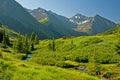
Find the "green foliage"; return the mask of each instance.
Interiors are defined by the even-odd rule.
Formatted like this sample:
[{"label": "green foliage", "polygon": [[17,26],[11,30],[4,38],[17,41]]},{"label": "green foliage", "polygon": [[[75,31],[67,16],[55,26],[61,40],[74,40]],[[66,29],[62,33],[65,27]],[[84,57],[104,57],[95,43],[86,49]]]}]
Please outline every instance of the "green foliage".
[{"label": "green foliage", "polygon": [[39,44],[39,38],[36,34],[35,39],[35,44]]},{"label": "green foliage", "polygon": [[5,36],[3,36],[2,44],[7,45]]},{"label": "green foliage", "polygon": [[55,51],[56,51],[55,46],[55,42],[53,38],[52,45],[52,50]]},{"label": "green foliage", "polygon": [[46,17],[44,18],[39,20],[39,22],[43,24],[48,22],[50,20]]},{"label": "green foliage", "polygon": [[1,43],[5,46],[10,46],[10,42],[9,37],[6,31],[4,30],[0,30],[0,43]]},{"label": "green foliage", "polygon": [[9,37],[6,33],[3,37],[2,43],[5,45],[6,45],[10,46],[10,42]]},{"label": "green foliage", "polygon": [[[33,44],[35,49],[31,52],[33,53],[31,58],[24,63],[20,60],[26,55],[24,53],[22,54],[14,54],[13,56],[14,50],[14,49],[10,48],[10,47],[6,49],[1,49],[0,47],[0,61],[1,59],[4,61],[11,61],[7,63],[9,64],[4,63],[6,68],[6,65],[9,70],[8,70],[5,68],[5,71],[3,71],[1,75],[5,77],[6,80],[7,78],[14,79],[20,79],[18,78],[25,80],[29,79],[28,76],[30,77],[33,74],[37,75],[35,76],[33,75],[30,79],[34,80],[35,79],[47,79],[49,78],[44,78],[43,75],[47,75],[51,78],[48,79],[57,79],[63,80],[61,79],[66,80],[70,79],[65,77],[67,76],[62,74],[66,72],[66,70],[70,71],[68,76],[72,80],[81,80],[81,77],[84,77],[83,79],[84,80],[89,80],[94,78],[89,77],[81,76],[81,74],[78,75],[79,76],[74,76],[77,78],[70,77],[74,70],[73,71],[74,67],[83,66],[88,70],[88,74],[100,77],[101,78],[107,75],[111,77],[113,75],[118,73],[120,68],[119,69],[120,56],[117,49],[119,49],[120,48],[115,45],[119,45],[119,35],[109,35],[101,36],[103,35],[92,36],[88,36],[74,37],[66,39],[60,38],[62,39],[50,40],[42,40],[41,39],[40,44],[35,44],[35,40],[36,41],[34,33],[33,32],[30,38],[27,37],[27,35],[23,35],[19,34],[17,38],[12,41],[16,43],[17,43],[19,47],[15,48],[18,52],[19,53],[23,52],[27,53],[28,50],[29,52],[31,41]],[[63,71],[59,74],[64,77],[59,78],[57,71],[58,67],[61,67],[60,70],[64,70],[62,69],[65,68],[65,71]],[[107,64],[115,64],[114,66],[110,66]],[[17,69],[16,74],[13,74],[16,68]],[[76,70],[75,69],[75,73],[73,75],[77,75]],[[53,71],[55,74],[51,76],[50,74],[53,74]],[[15,75],[14,77],[11,77],[11,75]],[[43,73],[41,73],[41,70],[43,70]],[[3,70],[1,66],[0,65],[1,68],[0,69]],[[20,76],[24,77],[23,78],[19,77]],[[107,65],[108,65],[108,67],[104,66]],[[52,66],[56,66],[57,67],[52,67]],[[17,78],[16,75],[17,75],[19,76]],[[118,79],[119,79],[119,77],[115,78]],[[23,76],[23,74],[25,75],[27,76]],[[12,64],[16,63],[15,64],[15,65]],[[6,76],[4,75],[5,73],[6,75]],[[19,49],[20,51],[17,50]],[[12,67],[10,66],[13,65]],[[48,66],[50,67],[45,67]],[[116,64],[117,62],[117,66]]]},{"label": "green foliage", "polygon": [[35,33],[33,31],[32,33],[29,41],[30,45],[29,50],[32,51],[34,50],[35,38]]},{"label": "green foliage", "polygon": [[[120,58],[120,55],[116,53],[116,48],[115,44],[118,43],[118,37],[115,35],[110,35],[108,36],[87,36],[65,39],[57,39],[54,41],[55,43],[55,47],[56,51],[53,52],[53,44],[53,40],[43,40],[40,42],[41,48],[38,48],[40,49],[34,51],[34,55],[33,56],[30,60],[36,63],[44,65],[49,65],[61,67],[68,67],[72,65],[64,62],[68,61],[82,63],[88,63],[90,58],[92,54],[95,54],[95,65],[102,64],[109,64],[118,63],[120,61],[119,56]],[[38,45],[34,47],[39,47],[39,45]]]},{"label": "green foliage", "polygon": [[[38,34],[42,39],[45,38],[50,38],[46,35],[48,35],[48,33],[50,33],[49,36],[52,32],[50,30],[46,29],[47,28],[42,26],[44,25],[42,25],[34,18],[30,15],[29,14],[20,4],[13,0],[11,1],[7,0],[6,2],[5,0],[6,4],[3,2],[5,1],[1,1],[0,4],[0,23],[1,21],[3,25],[4,24],[8,26],[10,28],[23,34],[29,34],[33,32],[38,33]],[[11,7],[1,7],[5,5],[10,6]],[[13,14],[14,11],[14,13],[14,15],[10,15]],[[15,11],[13,10],[17,10]]]},{"label": "green foliage", "polygon": [[23,47],[23,52],[28,52],[29,50],[29,44],[27,34],[23,37],[22,42],[23,46],[22,49]]},{"label": "green foliage", "polygon": [[48,47],[49,50],[56,51],[56,49],[55,40],[53,38],[52,42],[49,42]]},{"label": "green foliage", "polygon": [[16,51],[17,49],[17,52],[21,52],[24,53],[25,52],[26,53],[30,51],[33,51],[35,49],[34,46],[34,45],[39,43],[39,40],[37,36],[36,37],[34,33],[31,34],[30,40],[27,35],[27,34],[23,36],[19,33],[17,37],[17,39],[18,40],[14,41],[13,47]]},{"label": "green foliage", "polygon": [[17,37],[17,39],[18,40],[14,41],[13,47],[16,51],[17,49],[17,52],[22,52],[22,53],[30,51],[29,50],[29,44],[27,35],[23,36],[19,33]]},{"label": "green foliage", "polygon": [[89,59],[88,67],[87,68],[88,74],[95,76],[97,75],[101,75],[102,73],[103,68],[100,66],[101,65],[97,63],[95,57],[95,55],[92,55]]},{"label": "green foliage", "polygon": [[0,30],[0,44],[2,42],[3,38],[3,37],[5,34],[6,33],[2,30]]},{"label": "green foliage", "polygon": [[120,35],[117,35],[118,39],[118,43],[116,45],[116,50],[117,54],[119,54],[120,56]]},{"label": "green foliage", "polygon": [[0,79],[3,80],[58,80],[56,79],[61,80],[82,80],[80,79],[85,80],[101,80],[96,77],[90,76],[86,74],[73,70],[66,69],[60,68],[53,66],[44,66],[28,62],[18,61],[9,61],[1,60],[0,58]]},{"label": "green foliage", "polygon": [[23,52],[23,44],[22,39],[23,39],[20,33],[17,35],[17,40],[14,42],[13,47],[13,48],[17,50],[17,52]]}]

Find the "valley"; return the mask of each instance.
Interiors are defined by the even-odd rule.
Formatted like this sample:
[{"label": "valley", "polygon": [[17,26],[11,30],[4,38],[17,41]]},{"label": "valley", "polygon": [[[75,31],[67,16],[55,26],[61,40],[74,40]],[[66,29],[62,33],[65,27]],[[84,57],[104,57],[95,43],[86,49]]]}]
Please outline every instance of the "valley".
[{"label": "valley", "polygon": [[[120,70],[119,64],[120,58],[119,51],[119,47],[118,47],[120,42],[119,37],[120,35],[115,33],[116,34],[100,34],[95,36],[91,36],[71,37],[66,37],[58,39],[50,40],[40,40],[39,43],[34,45],[34,50],[31,51],[32,55],[29,59],[24,60],[24,57],[26,57],[26,52],[22,52],[22,53],[18,51],[16,53],[16,49],[10,46],[5,47],[1,43],[0,54],[0,69],[1,73],[0,79],[4,80],[8,79],[15,80],[29,80],[27,79],[34,80],[38,80],[42,79],[49,80],[57,80],[55,79],[66,80],[68,79],[73,80],[82,80],[80,79],[87,80],[100,80],[101,78],[105,78],[115,80],[119,80],[119,74],[120,76],[119,68]],[[76,69],[73,69],[76,67],[84,67],[87,71],[87,73],[85,73]],[[10,41],[13,41],[11,42],[14,46],[13,42],[15,42],[15,37],[10,37]]]},{"label": "valley", "polygon": [[49,10],[46,10],[42,8],[30,9],[25,8],[15,0],[0,0],[0,80],[120,80],[120,24],[114,22],[97,14],[91,17],[86,16],[79,13],[76,14],[70,18],[63,16]]}]

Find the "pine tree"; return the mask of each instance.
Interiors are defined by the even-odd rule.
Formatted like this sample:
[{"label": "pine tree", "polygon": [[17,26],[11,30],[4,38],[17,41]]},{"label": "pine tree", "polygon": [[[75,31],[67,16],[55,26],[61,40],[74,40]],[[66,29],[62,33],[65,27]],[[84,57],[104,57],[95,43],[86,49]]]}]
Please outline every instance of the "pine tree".
[{"label": "pine tree", "polygon": [[7,33],[5,36],[5,40],[7,45],[10,46],[10,42],[9,35]]},{"label": "pine tree", "polygon": [[23,42],[23,52],[25,52],[29,51],[29,45],[28,41],[27,34],[23,37],[22,44]]},{"label": "pine tree", "polygon": [[52,50],[55,51],[56,51],[55,46],[55,42],[53,38],[52,43]]},{"label": "pine tree", "polygon": [[6,46],[8,45],[9,47],[10,43],[9,37],[8,34],[4,31],[6,30],[3,30],[2,35],[2,45],[3,43],[5,47]]},{"label": "pine tree", "polygon": [[53,38],[53,40],[49,42],[48,47],[49,50],[56,51],[55,44],[55,40]]},{"label": "pine tree", "polygon": [[2,42],[3,36],[2,30],[0,30],[0,44]]},{"label": "pine tree", "polygon": [[29,45],[29,50],[32,51],[34,50],[35,39],[35,35],[33,31],[32,33],[29,41],[30,47]]},{"label": "pine tree", "polygon": [[39,38],[36,34],[35,39],[35,44],[39,44]]},{"label": "pine tree", "polygon": [[5,35],[4,35],[2,40],[2,44],[4,44],[4,46],[7,46]]},{"label": "pine tree", "polygon": [[20,33],[17,35],[17,39],[14,43],[14,47],[13,45],[14,49],[16,49],[17,51],[18,52],[23,52],[23,46],[21,34]]},{"label": "pine tree", "polygon": [[30,38],[30,39],[34,44],[35,37],[35,33],[33,31]]}]

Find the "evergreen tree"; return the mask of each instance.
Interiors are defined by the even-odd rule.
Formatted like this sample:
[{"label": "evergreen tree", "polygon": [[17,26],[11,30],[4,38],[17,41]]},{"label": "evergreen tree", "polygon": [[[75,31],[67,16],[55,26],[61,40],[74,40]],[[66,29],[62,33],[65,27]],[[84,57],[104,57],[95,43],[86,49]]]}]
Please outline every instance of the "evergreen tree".
[{"label": "evergreen tree", "polygon": [[10,46],[10,42],[9,35],[7,33],[5,36],[5,40],[7,45]]},{"label": "evergreen tree", "polygon": [[28,41],[27,34],[23,37],[22,44],[23,42],[23,52],[25,52],[29,51],[29,45]]},{"label": "evergreen tree", "polygon": [[4,44],[6,46],[7,45],[5,35],[4,35],[2,40],[2,44]]},{"label": "evergreen tree", "polygon": [[29,50],[32,51],[34,50],[35,38],[35,34],[36,33],[32,32],[29,42],[30,46],[29,45]]},{"label": "evergreen tree", "polygon": [[2,41],[2,45],[3,43],[6,47],[8,45],[9,47],[10,43],[9,36],[8,35],[5,31],[4,29],[2,32],[2,37],[1,35],[2,39],[1,37]]},{"label": "evergreen tree", "polygon": [[55,46],[55,41],[53,37],[52,44],[52,50],[55,51],[56,51]]},{"label": "evergreen tree", "polygon": [[35,37],[35,33],[33,31],[30,37],[30,39],[34,44]]},{"label": "evergreen tree", "polygon": [[56,51],[55,44],[55,40],[53,38],[52,42],[49,42],[48,47],[49,50]]},{"label": "evergreen tree", "polygon": [[23,52],[23,46],[21,34],[20,33],[17,35],[17,39],[14,43],[14,46],[13,46],[17,51],[18,52]]},{"label": "evergreen tree", "polygon": [[13,48],[17,50],[19,52],[27,52],[32,51],[36,48],[34,48],[35,43],[38,43],[39,42],[39,38],[38,40],[37,35],[36,37],[34,33],[32,33],[30,39],[28,39],[27,35],[21,36],[20,32],[17,37],[17,39],[14,43]]},{"label": "evergreen tree", "polygon": [[39,38],[36,34],[35,39],[35,44],[39,44]]},{"label": "evergreen tree", "polygon": [[20,32],[17,37],[17,39],[18,40],[14,41],[13,48],[17,50],[17,52],[23,52],[24,53],[29,52],[29,45],[30,45],[27,35],[21,36]]},{"label": "evergreen tree", "polygon": [[0,30],[0,44],[2,42],[4,34],[3,30]]}]

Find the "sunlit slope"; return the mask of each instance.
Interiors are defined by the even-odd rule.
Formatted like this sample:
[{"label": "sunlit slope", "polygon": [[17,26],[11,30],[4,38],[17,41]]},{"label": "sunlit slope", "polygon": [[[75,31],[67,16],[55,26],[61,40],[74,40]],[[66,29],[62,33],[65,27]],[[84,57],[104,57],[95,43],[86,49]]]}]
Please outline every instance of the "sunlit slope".
[{"label": "sunlit slope", "polygon": [[[60,68],[53,66],[46,66],[40,65],[36,63],[25,61],[20,60],[20,54],[13,54],[12,51],[12,49],[6,49],[10,51],[11,51],[11,53],[7,52],[4,52],[1,48],[0,50],[0,80],[6,80],[10,79],[11,80],[58,80],[56,79],[61,80],[69,80],[67,79],[72,80],[99,80],[98,78],[90,76],[86,74],[82,73],[78,71],[67,69]],[[22,57],[22,54],[21,55]]]}]

